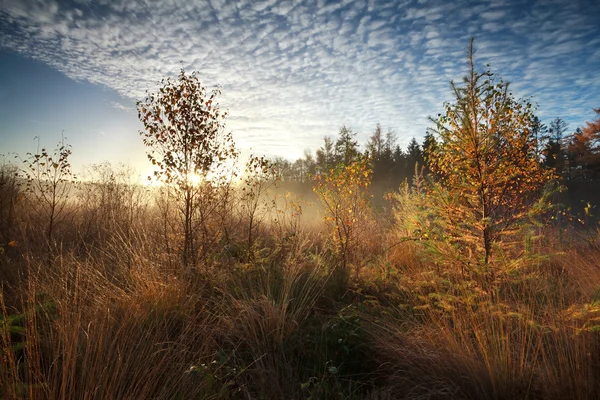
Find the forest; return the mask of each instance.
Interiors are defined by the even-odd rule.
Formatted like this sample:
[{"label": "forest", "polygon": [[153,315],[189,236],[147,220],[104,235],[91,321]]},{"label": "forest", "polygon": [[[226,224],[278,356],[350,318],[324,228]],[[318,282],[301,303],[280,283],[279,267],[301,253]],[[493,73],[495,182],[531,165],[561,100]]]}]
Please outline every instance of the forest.
[{"label": "forest", "polygon": [[108,163],[88,166],[83,174],[75,177],[70,160],[73,150],[65,138],[53,149],[42,148],[23,156],[6,155],[0,169],[0,399],[600,399],[600,229],[596,208],[599,197],[594,188],[600,181],[600,117],[572,131],[560,116],[544,124],[530,99],[515,98],[508,83],[489,69],[477,71],[471,46],[465,80],[449,84],[454,98],[434,117],[422,143],[413,138],[406,150],[399,147],[397,135],[377,124],[368,142],[360,146],[351,127],[344,126],[315,152],[295,161],[252,156],[243,162],[225,125],[227,114],[219,108],[219,91],[206,89],[195,72],[163,79],[160,90],[137,102],[137,111],[144,128],[140,133],[159,185],[139,185],[131,168]]}]

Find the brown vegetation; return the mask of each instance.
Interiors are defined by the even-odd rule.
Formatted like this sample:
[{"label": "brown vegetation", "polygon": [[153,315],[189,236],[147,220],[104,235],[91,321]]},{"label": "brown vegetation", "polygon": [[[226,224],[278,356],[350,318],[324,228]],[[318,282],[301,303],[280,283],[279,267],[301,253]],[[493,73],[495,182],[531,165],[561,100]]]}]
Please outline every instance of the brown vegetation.
[{"label": "brown vegetation", "polygon": [[[534,118],[500,86],[481,99],[502,97],[506,102],[489,114],[491,130],[466,127],[463,91],[457,91],[457,107],[449,106],[438,127],[445,132],[427,138],[425,177],[418,167],[414,179],[378,203],[371,202],[370,185],[376,162],[393,163],[392,138],[374,134],[369,154],[361,155],[348,128],[334,148],[332,141],[319,153],[320,167],[312,170],[316,205],[278,187],[283,166],[252,158],[241,182],[207,179],[212,156],[192,155],[180,165],[171,161],[183,147],[203,140],[201,131],[186,132],[189,126],[179,120],[181,142],[153,160],[167,170],[171,184],[152,189],[133,184],[129,169],[105,164],[90,167],[85,181],[71,183],[70,169],[55,179],[42,174],[62,171],[60,165],[47,164],[45,151],[24,164],[29,171],[43,171],[28,182],[39,190],[26,190],[25,180],[15,175],[19,168],[3,163],[0,170],[0,398],[47,399],[363,399],[595,399],[600,397],[600,234],[589,204],[581,218],[552,206],[540,189],[554,177],[538,157],[538,144],[530,142]],[[140,114],[150,126],[146,141],[164,140],[162,128],[150,121],[161,116],[145,109]],[[196,78],[180,76],[189,89],[204,92]],[[195,117],[215,108],[211,97],[202,101],[206,108],[187,113]],[[423,155],[414,141],[411,151],[414,169]],[[186,109],[188,92],[172,97]],[[483,110],[472,95],[470,112]],[[506,128],[517,118],[519,134]],[[481,180],[473,169],[486,172]],[[452,176],[451,167],[463,175]]]}]

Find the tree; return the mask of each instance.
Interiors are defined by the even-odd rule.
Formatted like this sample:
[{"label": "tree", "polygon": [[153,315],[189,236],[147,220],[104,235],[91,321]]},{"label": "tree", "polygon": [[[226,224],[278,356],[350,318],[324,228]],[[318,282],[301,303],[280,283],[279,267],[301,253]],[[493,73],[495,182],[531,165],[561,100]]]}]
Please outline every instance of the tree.
[{"label": "tree", "polygon": [[34,154],[27,152],[27,158],[23,161],[25,166],[23,172],[27,181],[27,189],[33,196],[36,206],[40,208],[41,212],[45,219],[45,226],[47,257],[47,261],[50,266],[53,261],[53,252],[55,248],[55,236],[56,224],[63,219],[72,188],[72,184],[77,180],[71,169],[70,158],[72,149],[63,136],[54,150],[50,152],[43,148]]},{"label": "tree", "polygon": [[196,263],[199,243],[197,243],[196,226],[204,222],[207,217],[205,206],[202,199],[213,198],[206,195],[213,184],[207,177],[209,172],[221,169],[226,162],[236,156],[236,152],[231,134],[224,131],[224,120],[227,114],[221,111],[216,100],[220,92],[217,88],[209,92],[201,84],[196,72],[188,74],[182,69],[177,79],[166,78],[161,81],[162,86],[157,94],[148,94],[144,100],[137,103],[138,116],[144,125],[145,130],[140,132],[144,143],[149,149],[147,155],[152,164],[158,167],[154,175],[167,184],[173,186],[181,196],[182,204],[180,210],[183,222],[184,234],[182,260],[185,267]]},{"label": "tree", "polygon": [[389,190],[397,189],[401,181],[405,178],[404,169],[406,160],[400,149],[396,145],[396,135],[391,129],[384,134],[381,126],[378,122],[366,145],[365,155],[370,161],[373,175],[371,188],[374,200],[376,205],[382,205],[382,201]]},{"label": "tree", "polygon": [[[332,232],[339,263],[340,271],[346,274],[349,270],[350,265],[354,263],[355,249],[358,244],[360,236],[367,223],[372,217],[369,205],[370,194],[368,190],[371,180],[371,172],[368,159],[361,157],[349,164],[341,163],[326,173],[316,175],[314,189],[325,209],[325,220]],[[358,277],[360,264],[354,264],[356,277]]]},{"label": "tree", "polygon": [[333,140],[328,136],[323,137],[324,142],[323,146],[318,149],[316,153],[316,160],[317,168],[323,171],[327,171],[335,165],[335,157]]},{"label": "tree", "polygon": [[303,179],[303,182],[308,180],[310,178],[316,173],[316,169],[317,167],[315,159],[312,153],[309,149],[305,149],[303,155],[303,161],[305,166],[306,172],[306,178],[308,179]]},{"label": "tree", "polygon": [[427,129],[423,142],[422,146],[422,150],[424,163],[425,173],[429,173],[430,169],[428,165],[435,159],[435,154],[437,151],[437,141],[433,131],[431,129]]},{"label": "tree", "polygon": [[586,180],[596,180],[600,172],[600,108],[594,110],[598,117],[595,121],[589,122],[581,129],[577,129],[571,138],[567,146],[568,158],[571,164],[571,177]]},{"label": "tree", "polygon": [[[558,117],[551,122],[549,126],[548,131],[550,138],[556,142],[561,142],[564,136],[564,135],[568,128],[568,125],[562,118]],[[537,125],[537,120],[536,123]]]},{"label": "tree", "polygon": [[[414,137],[413,137],[409,143],[407,147],[406,164],[406,170],[409,175],[408,176],[412,178],[412,174],[414,173],[416,166],[422,166],[424,159],[422,150],[420,146]],[[412,179],[409,180],[412,182]]]},{"label": "tree", "polygon": [[[565,153],[563,143],[564,135],[569,125],[559,117],[558,117],[550,123],[548,130],[548,135],[544,136],[545,144],[543,153],[544,155],[544,163],[547,167],[555,169],[559,173],[563,172],[565,164]],[[538,126],[534,126],[535,129]]]},{"label": "tree", "polygon": [[530,134],[530,145],[534,147],[537,156],[541,162],[542,148],[542,144],[547,137],[548,129],[546,125],[542,123],[542,121],[535,115],[532,122],[532,128]]},{"label": "tree", "polygon": [[384,151],[385,141],[383,134],[381,124],[377,123],[376,127],[367,144],[368,157],[375,163],[380,160],[382,156]]},{"label": "tree", "polygon": [[292,163],[288,160],[280,156],[276,156],[269,161],[273,168],[275,172],[280,178],[284,182],[294,182],[294,177],[292,171]]},{"label": "tree", "polygon": [[387,131],[383,150],[383,154],[382,156],[383,158],[392,159],[392,156],[393,150],[396,146],[397,139],[397,135],[390,129]]},{"label": "tree", "polygon": [[465,77],[463,87],[451,82],[456,102],[445,104],[445,113],[434,120],[437,134],[437,150],[428,154],[429,166],[438,179],[436,187],[430,193],[443,199],[440,217],[453,227],[446,237],[468,259],[476,258],[480,270],[488,279],[493,281],[495,272],[491,265],[495,246],[501,246],[527,220],[546,183],[551,179],[552,173],[540,166],[530,136],[534,122],[533,108],[530,102],[515,99],[509,89],[509,85],[490,71],[477,72],[474,65],[473,40],[469,47],[469,74]]},{"label": "tree", "polygon": [[338,138],[335,144],[335,152],[337,161],[342,163],[348,165],[355,160],[359,154],[357,141],[355,139],[356,133],[351,130],[353,129],[347,128],[344,124],[340,129]]},{"label": "tree", "polygon": [[397,135],[390,129],[387,131],[380,163],[381,167],[379,170],[382,172],[379,174],[384,176],[383,181],[385,184],[385,190],[395,190],[406,177],[404,171],[404,165],[405,157],[401,149],[397,144]]},{"label": "tree", "polygon": [[595,121],[587,122],[583,129],[583,133],[589,135],[594,138],[595,142],[596,141],[600,140],[600,108],[593,109],[593,111],[598,115],[596,120]]},{"label": "tree", "polygon": [[266,201],[265,196],[269,190],[275,186],[278,180],[277,172],[273,164],[264,157],[257,157],[251,156],[247,162],[245,168],[244,178],[242,183],[240,200],[240,210],[247,227],[247,234],[246,238],[247,246],[247,256],[249,262],[254,259],[254,246],[256,231],[261,223],[263,213],[258,212],[262,209],[266,210],[273,205]]}]

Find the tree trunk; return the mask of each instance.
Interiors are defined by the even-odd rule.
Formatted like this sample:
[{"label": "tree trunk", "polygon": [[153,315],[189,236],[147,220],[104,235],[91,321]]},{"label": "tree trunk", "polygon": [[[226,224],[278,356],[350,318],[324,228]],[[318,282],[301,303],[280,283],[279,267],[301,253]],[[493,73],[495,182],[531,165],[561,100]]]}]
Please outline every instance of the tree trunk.
[{"label": "tree trunk", "polygon": [[183,260],[183,264],[185,268],[190,267],[193,261],[193,241],[192,218],[192,197],[189,188],[184,195],[185,206],[184,215],[184,239]]}]

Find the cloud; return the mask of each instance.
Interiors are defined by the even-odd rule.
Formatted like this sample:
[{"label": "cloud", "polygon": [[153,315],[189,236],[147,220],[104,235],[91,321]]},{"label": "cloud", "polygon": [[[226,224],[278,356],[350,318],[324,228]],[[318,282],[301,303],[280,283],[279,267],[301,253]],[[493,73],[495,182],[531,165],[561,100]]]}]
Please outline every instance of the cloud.
[{"label": "cloud", "polygon": [[126,106],[120,103],[121,102],[111,101],[110,104],[110,106],[116,109],[121,110],[126,112],[131,113],[135,111],[135,107],[130,106]]},{"label": "cloud", "polygon": [[[219,84],[223,87],[222,106],[230,110],[229,126],[240,143],[267,153],[281,152],[285,157],[300,157],[305,147],[317,148],[324,135],[334,135],[343,122],[367,138],[377,122],[398,132],[401,145],[406,145],[412,136],[422,137],[429,123],[427,117],[441,110],[443,101],[452,100],[447,81],[458,80],[465,72],[465,55],[469,37],[475,36],[479,64],[492,63],[493,69],[512,82],[519,96],[535,94],[543,118],[565,110],[561,115],[580,125],[589,114],[589,109],[600,104],[599,60],[600,30],[593,15],[600,15],[600,6],[594,2],[582,8],[569,1],[557,1],[550,7],[544,2],[510,1],[497,4],[469,1],[453,4],[440,0],[422,1],[306,1],[276,0],[206,1],[176,0],[171,2],[107,0],[61,2],[26,0],[0,0],[1,46],[48,64],[71,78],[107,86],[130,100],[141,99],[146,90],[156,90],[160,78],[176,75],[181,67],[198,70],[202,80],[208,87]],[[119,103],[110,103],[115,108],[132,111]]]},{"label": "cloud", "polygon": [[489,20],[496,21],[504,19],[506,15],[506,11],[504,10],[494,10],[492,11],[488,11],[481,14],[481,17],[486,20]]}]

